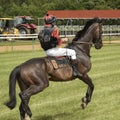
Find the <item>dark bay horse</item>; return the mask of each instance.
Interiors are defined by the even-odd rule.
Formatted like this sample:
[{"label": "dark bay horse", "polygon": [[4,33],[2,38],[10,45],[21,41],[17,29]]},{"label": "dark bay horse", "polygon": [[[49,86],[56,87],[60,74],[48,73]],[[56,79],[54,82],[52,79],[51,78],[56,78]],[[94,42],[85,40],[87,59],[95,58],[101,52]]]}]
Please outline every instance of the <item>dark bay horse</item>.
[{"label": "dark bay horse", "polygon": [[[13,69],[9,77],[9,96],[10,100],[6,103],[5,102],[6,106],[12,109],[16,106],[16,80],[18,83],[21,91],[19,94],[21,101],[20,108],[19,106],[21,120],[25,120],[28,119],[24,116],[28,115],[29,116],[29,120],[32,115],[32,113],[30,109],[28,104],[31,96],[36,94],[42,91],[47,87],[49,86],[49,80],[56,81],[63,81],[76,80],[73,76],[73,70],[71,66],[65,67],[61,69],[54,69],[53,66],[50,61],[47,57],[42,57],[40,58],[34,58],[27,61],[19,65]],[[93,85],[91,78],[86,74],[90,71],[91,67],[90,54],[90,50],[93,44],[94,44],[95,48],[98,49],[102,48],[103,44],[102,43],[102,24],[100,19],[99,18],[95,18],[90,20],[89,20],[81,31],[78,31],[75,37],[70,44],[69,43],[66,47],[70,48],[75,50],[77,54],[78,64],[78,69],[81,75],[83,76],[78,76],[78,78],[88,85],[88,88],[85,97],[82,98],[82,103],[81,105],[83,109],[84,109],[91,100],[92,95],[94,88],[94,83]]]}]

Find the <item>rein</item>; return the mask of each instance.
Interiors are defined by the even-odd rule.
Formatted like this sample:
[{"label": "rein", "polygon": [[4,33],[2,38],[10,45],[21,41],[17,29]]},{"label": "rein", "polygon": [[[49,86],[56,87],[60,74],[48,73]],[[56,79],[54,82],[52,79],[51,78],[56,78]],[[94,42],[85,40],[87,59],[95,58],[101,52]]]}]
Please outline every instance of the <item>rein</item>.
[{"label": "rein", "polygon": [[[90,43],[81,41],[82,42],[74,41],[73,40],[73,45],[74,43],[77,44],[82,44],[89,45],[90,48],[90,45],[94,44],[91,42]],[[85,54],[89,57],[91,57],[89,53],[85,53],[87,52],[81,48],[76,46],[77,48],[76,49],[83,52]]]},{"label": "rein", "polygon": [[92,42],[88,43],[89,42],[84,42],[80,41],[82,42],[74,41],[72,42],[74,43],[81,44],[92,45],[93,43]]}]

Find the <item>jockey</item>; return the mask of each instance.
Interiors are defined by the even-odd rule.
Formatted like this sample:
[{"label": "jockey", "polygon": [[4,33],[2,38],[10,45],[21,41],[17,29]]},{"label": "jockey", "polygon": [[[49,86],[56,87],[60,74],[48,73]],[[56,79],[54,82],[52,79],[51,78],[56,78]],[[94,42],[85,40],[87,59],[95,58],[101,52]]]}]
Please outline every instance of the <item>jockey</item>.
[{"label": "jockey", "polygon": [[[77,77],[78,75],[80,76],[77,68],[78,68],[77,62],[78,63],[76,59],[76,54],[75,50],[67,48],[61,48],[57,46],[60,46],[62,43],[62,41],[59,35],[59,31],[57,26],[55,25],[56,19],[56,17],[52,15],[46,14],[44,17],[45,24],[44,27],[43,31],[44,35],[44,36],[43,36],[39,34],[38,38],[39,38],[42,48],[44,49],[47,56],[54,56],[52,57],[57,56],[57,57],[62,56],[68,56],[72,59],[73,67],[73,73],[74,77]],[[42,41],[46,41],[45,40],[45,34],[49,34],[46,38],[48,39],[46,40],[47,42],[41,42],[42,37],[44,37],[44,40]],[[49,36],[48,38],[49,35],[50,36],[50,40],[48,43]]]}]

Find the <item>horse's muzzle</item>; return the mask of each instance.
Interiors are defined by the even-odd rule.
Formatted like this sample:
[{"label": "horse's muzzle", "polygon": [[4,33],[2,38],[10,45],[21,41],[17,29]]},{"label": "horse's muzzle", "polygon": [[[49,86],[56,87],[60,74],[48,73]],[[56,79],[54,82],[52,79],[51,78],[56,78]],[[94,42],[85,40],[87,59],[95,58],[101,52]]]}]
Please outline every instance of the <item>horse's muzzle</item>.
[{"label": "horse's muzzle", "polygon": [[96,49],[101,49],[103,45],[102,43],[98,43],[100,44],[96,43],[94,44]]}]

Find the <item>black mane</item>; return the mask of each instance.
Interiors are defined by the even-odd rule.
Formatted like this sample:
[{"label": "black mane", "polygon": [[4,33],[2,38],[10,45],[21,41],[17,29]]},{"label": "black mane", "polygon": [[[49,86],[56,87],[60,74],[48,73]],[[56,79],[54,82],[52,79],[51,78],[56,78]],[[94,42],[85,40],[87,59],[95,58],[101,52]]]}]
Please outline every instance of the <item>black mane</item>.
[{"label": "black mane", "polygon": [[75,38],[74,37],[73,41],[77,41],[79,38],[83,37],[88,28],[93,24],[100,21],[100,19],[98,18],[94,18],[88,21],[87,22],[83,29],[77,32]]}]

